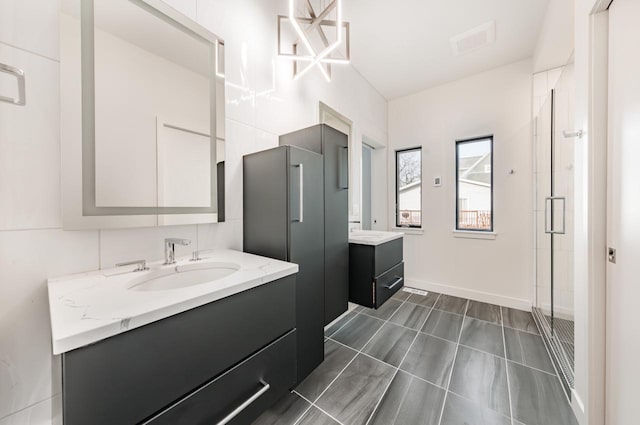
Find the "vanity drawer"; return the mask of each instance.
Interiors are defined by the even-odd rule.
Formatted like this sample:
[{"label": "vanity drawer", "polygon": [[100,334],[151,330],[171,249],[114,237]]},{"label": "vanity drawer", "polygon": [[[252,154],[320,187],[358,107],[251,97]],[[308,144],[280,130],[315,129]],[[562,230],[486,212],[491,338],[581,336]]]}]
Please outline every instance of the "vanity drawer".
[{"label": "vanity drawer", "polygon": [[63,354],[62,359],[63,389],[63,412],[65,425],[95,425],[134,424],[145,420],[229,369],[295,328],[295,311],[296,277],[292,275],[231,296]]},{"label": "vanity drawer", "polygon": [[376,278],[374,282],[375,288],[375,308],[378,308],[400,289],[404,286],[404,264],[402,261],[401,263],[392,268]]},{"label": "vanity drawer", "polygon": [[241,363],[182,399],[144,423],[151,425],[216,425],[226,418],[229,424],[249,424],[296,384],[296,334],[295,329]]},{"label": "vanity drawer", "polygon": [[374,263],[375,270],[373,275],[377,277],[403,261],[403,239],[400,238],[375,246]]}]

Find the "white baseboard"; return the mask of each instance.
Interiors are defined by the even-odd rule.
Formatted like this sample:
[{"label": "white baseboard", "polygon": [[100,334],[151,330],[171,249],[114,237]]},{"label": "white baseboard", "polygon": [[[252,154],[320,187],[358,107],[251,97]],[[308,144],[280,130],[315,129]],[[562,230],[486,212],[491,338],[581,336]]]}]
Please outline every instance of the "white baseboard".
[{"label": "white baseboard", "polygon": [[432,291],[473,300],[527,311],[531,311],[532,305],[532,301],[527,299],[523,299],[508,297],[501,295],[485,292],[472,290],[464,288],[409,278],[405,278],[405,286],[412,287],[428,291]]}]

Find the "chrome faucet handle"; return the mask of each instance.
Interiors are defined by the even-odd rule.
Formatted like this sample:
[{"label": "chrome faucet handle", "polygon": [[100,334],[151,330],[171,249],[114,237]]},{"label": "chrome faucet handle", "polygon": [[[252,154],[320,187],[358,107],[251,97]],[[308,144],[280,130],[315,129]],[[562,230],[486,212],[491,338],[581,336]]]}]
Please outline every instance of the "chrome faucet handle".
[{"label": "chrome faucet handle", "polygon": [[149,270],[149,269],[146,265],[146,260],[142,259],[143,260],[137,260],[126,262],[116,264],[116,267],[119,267],[131,265],[138,265],[138,267],[132,271],[136,272]]}]

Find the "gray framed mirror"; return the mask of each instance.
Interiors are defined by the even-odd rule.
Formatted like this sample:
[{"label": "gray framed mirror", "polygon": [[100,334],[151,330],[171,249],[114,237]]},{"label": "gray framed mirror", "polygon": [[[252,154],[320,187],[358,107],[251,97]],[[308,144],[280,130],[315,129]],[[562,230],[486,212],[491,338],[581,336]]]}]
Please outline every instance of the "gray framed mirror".
[{"label": "gray framed mirror", "polygon": [[64,0],[60,19],[61,43],[61,129],[63,148],[63,221],[66,228],[111,228],[203,223],[224,221],[225,84],[224,79],[224,41],[203,27],[159,0]]}]

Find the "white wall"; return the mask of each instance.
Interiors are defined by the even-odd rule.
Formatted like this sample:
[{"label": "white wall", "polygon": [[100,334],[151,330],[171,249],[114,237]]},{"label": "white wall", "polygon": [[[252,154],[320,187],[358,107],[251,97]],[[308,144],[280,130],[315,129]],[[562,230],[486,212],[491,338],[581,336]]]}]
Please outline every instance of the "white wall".
[{"label": "white wall", "polygon": [[533,71],[537,73],[543,71],[552,69],[560,66],[565,65],[574,48],[574,0],[552,0],[547,3],[547,8],[543,22],[537,41],[533,57]]},{"label": "white wall", "polygon": [[18,107],[0,103],[0,425],[48,423],[60,423],[60,361],[51,355],[50,330],[45,280],[49,277],[107,267],[119,261],[141,258],[156,260],[163,256],[162,238],[171,236],[191,238],[193,242],[190,247],[180,247],[178,255],[188,255],[191,250],[220,247],[242,249],[242,189],[241,156],[247,153],[276,146],[278,134],[314,124],[318,121],[318,102],[322,101],[354,121],[354,152],[359,152],[363,133],[378,142],[386,142],[387,103],[356,71],[349,67],[334,67],[334,82],[328,83],[313,71],[297,82],[291,82],[291,69],[287,61],[276,59],[276,15],[286,13],[286,2],[275,0],[171,0],[172,4],[225,39],[227,59],[227,222],[219,224],[104,231],[65,231],[61,230],[60,173],[58,27],[59,1],[21,0],[0,0],[0,62],[24,68],[26,75],[27,107]]},{"label": "white wall", "polygon": [[[405,235],[405,269],[407,284],[415,286],[520,308],[530,308],[532,296],[532,234],[531,230],[532,210],[532,150],[531,119],[532,65],[529,59],[389,102],[389,154],[391,158],[395,150],[419,145],[423,147],[423,180],[429,182],[435,176],[442,176],[442,187],[425,185],[423,189],[423,215],[424,233]],[[494,192],[495,240],[459,238],[452,235],[455,219],[455,140],[487,135],[494,134]],[[394,160],[389,160],[389,199],[394,200]],[[394,217],[393,204],[391,200],[389,214]]]}]

